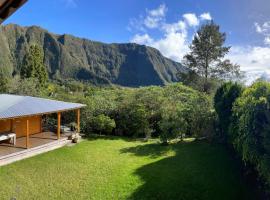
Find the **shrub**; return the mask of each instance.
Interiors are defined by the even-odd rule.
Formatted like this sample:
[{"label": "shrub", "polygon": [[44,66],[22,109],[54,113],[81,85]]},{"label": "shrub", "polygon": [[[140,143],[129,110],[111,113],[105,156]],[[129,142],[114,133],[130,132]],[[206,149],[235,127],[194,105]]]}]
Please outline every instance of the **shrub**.
[{"label": "shrub", "polygon": [[240,156],[245,163],[254,167],[257,171],[260,177],[265,181],[268,191],[270,191],[270,124],[270,84],[265,82],[257,82],[249,88],[245,89],[242,95],[237,99],[233,108],[233,119],[230,130],[230,133],[232,137],[232,143]]},{"label": "shrub", "polygon": [[218,132],[221,139],[226,140],[228,139],[227,134],[228,136],[228,129],[231,123],[232,111],[233,104],[237,98],[241,95],[242,91],[243,90],[241,85],[237,84],[238,83],[227,82],[222,85],[216,92],[215,96],[214,97],[214,107],[217,113],[218,117],[218,122],[219,128]]},{"label": "shrub", "polygon": [[179,138],[180,136],[181,140],[182,140],[187,129],[187,123],[182,112],[182,108],[180,106],[172,105],[165,105],[162,109],[161,120],[159,123],[160,129],[161,131],[160,136],[160,140],[161,140],[163,144],[168,144],[168,142],[172,139]]},{"label": "shrub", "polygon": [[121,133],[127,136],[140,137],[147,137],[151,131],[148,119],[149,116],[146,110],[144,105],[139,103],[138,104],[133,102],[129,102],[125,104],[124,104],[119,108],[116,119],[117,125],[118,133]]},{"label": "shrub", "polygon": [[100,115],[99,115],[95,117],[93,117],[93,125],[94,131],[98,132],[100,134],[111,134],[113,130],[116,126],[114,119],[112,119],[109,117],[103,114],[102,114]]}]

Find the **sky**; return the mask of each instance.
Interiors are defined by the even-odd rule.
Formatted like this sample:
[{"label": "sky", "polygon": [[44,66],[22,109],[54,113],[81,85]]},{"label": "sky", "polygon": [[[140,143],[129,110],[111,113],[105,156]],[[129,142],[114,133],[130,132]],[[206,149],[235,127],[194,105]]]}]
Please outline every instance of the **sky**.
[{"label": "sky", "polygon": [[246,72],[248,79],[248,83],[261,76],[270,77],[270,0],[49,0],[43,1],[29,0],[26,4],[6,21],[4,24],[14,23],[24,26],[38,25],[56,34],[71,34],[80,37],[108,43],[120,43],[133,42],[150,46],[159,49],[163,55],[176,61],[180,62],[185,54],[189,51],[188,47],[197,29],[204,23],[211,20],[220,25],[221,31],[226,33],[227,36],[226,45],[231,46],[231,50],[227,57],[241,66],[241,70]]}]

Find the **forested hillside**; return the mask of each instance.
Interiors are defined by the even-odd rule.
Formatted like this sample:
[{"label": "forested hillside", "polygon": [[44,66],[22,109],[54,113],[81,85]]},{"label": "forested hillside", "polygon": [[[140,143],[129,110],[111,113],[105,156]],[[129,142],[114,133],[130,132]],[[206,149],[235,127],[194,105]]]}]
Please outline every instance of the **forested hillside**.
[{"label": "forested hillside", "polygon": [[59,35],[53,34],[37,26],[29,27],[21,27],[17,25],[9,25],[0,27],[0,69],[10,75],[13,73],[19,73],[24,57],[31,44],[36,44],[42,47],[44,51],[45,64],[48,70],[50,79],[58,79],[69,78],[86,81],[97,84],[117,84],[125,86],[163,85],[178,80],[176,75],[178,71],[184,72],[187,70],[182,65],[162,56],[158,50],[148,47],[131,43],[123,44],[108,44],[82,39],[69,35]]}]

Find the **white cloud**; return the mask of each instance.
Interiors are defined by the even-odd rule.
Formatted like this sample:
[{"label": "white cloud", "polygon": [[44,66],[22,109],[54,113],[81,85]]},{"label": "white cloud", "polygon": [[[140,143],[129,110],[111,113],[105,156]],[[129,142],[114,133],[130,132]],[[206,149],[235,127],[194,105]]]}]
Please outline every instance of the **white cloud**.
[{"label": "white cloud", "polygon": [[137,34],[132,38],[131,42],[133,43],[142,44],[150,44],[154,41],[153,40],[148,34],[144,34],[140,35],[141,34]]},{"label": "white cloud", "polygon": [[203,20],[212,20],[212,18],[209,12],[205,13],[204,13],[200,15],[200,19]]},{"label": "white cloud", "polygon": [[263,31],[261,26],[256,22],[255,21],[254,25],[256,29],[257,34],[258,33],[262,33]]},{"label": "white cloud", "polygon": [[264,42],[266,45],[270,45],[270,35],[269,35],[265,37]]},{"label": "white cloud", "polygon": [[180,32],[186,32],[187,28],[186,23],[183,21],[179,20],[178,22],[169,24],[165,23],[163,24],[161,28],[167,33],[182,31]]},{"label": "white cloud", "polygon": [[265,47],[255,46],[256,47],[248,46],[244,47],[242,46],[238,46],[236,47],[232,47],[232,48],[228,56],[229,59],[238,64],[241,66],[241,70],[247,73],[247,83],[249,84],[251,83],[262,76],[270,75],[270,49],[269,47]]},{"label": "white cloud", "polygon": [[157,40],[152,39],[148,34],[141,34],[143,35],[136,34],[131,40],[131,42],[134,42],[138,44],[142,44],[153,47],[157,49],[165,56],[179,62],[181,61],[183,57],[188,51],[187,34],[183,32],[177,32],[173,31],[167,33],[161,38]]},{"label": "white cloud", "polygon": [[150,16],[155,17],[163,17],[165,16],[168,9],[165,4],[161,4],[157,9],[149,10],[148,12]]},{"label": "white cloud", "polygon": [[260,25],[259,23],[255,22],[254,24],[257,32],[260,33],[266,33],[267,34],[268,33],[269,35],[270,29],[270,21],[268,21],[264,22],[264,23]]},{"label": "white cloud", "polygon": [[260,24],[256,22],[254,24],[255,28],[257,33],[262,34],[260,35],[264,36],[264,44],[266,45],[270,45],[270,21],[267,21],[265,22],[261,24]]},{"label": "white cloud", "polygon": [[159,26],[160,22],[162,22],[163,21],[167,11],[168,10],[165,4],[161,4],[157,9],[149,10],[147,10],[147,15],[145,19],[144,20],[144,25],[148,28],[157,28]]},{"label": "white cloud", "polygon": [[169,32],[171,33],[166,33],[163,38],[160,39],[152,42],[151,46],[160,50],[164,56],[165,56],[179,62],[181,61],[183,57],[188,51],[189,50],[187,40],[187,34],[182,32]]},{"label": "white cloud", "polygon": [[184,20],[185,19],[189,26],[198,26],[199,24],[199,20],[196,15],[197,14],[191,13],[187,13],[183,15]]},{"label": "white cloud", "polygon": [[[166,20],[166,14],[168,10],[165,4],[161,4],[158,8],[151,10],[146,10],[146,15],[140,15],[138,19],[134,18],[130,20],[128,30],[132,31],[133,27],[138,32],[132,37],[130,41],[134,43],[142,44],[153,47],[159,50],[163,55],[176,61],[181,62],[184,56],[189,50],[190,38],[188,34],[191,27],[192,28],[199,25],[201,21],[213,19],[209,13],[203,13],[198,17],[193,13],[186,13],[182,15],[182,18],[175,22],[169,23]],[[152,31],[158,31],[161,35],[158,39],[151,35]],[[193,28],[191,31],[195,32]]]},{"label": "white cloud", "polygon": [[139,18],[140,19],[133,18],[129,20],[129,24],[127,28],[130,32],[131,31],[134,29],[137,31],[145,32],[146,30],[144,26],[143,20],[144,22],[144,18],[141,14]]}]

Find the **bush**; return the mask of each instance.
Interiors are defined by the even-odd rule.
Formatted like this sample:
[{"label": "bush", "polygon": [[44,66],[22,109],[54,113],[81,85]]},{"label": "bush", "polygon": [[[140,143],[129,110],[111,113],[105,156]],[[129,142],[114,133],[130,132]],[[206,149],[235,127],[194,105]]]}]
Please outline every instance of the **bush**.
[{"label": "bush", "polygon": [[219,128],[218,132],[220,139],[225,140],[229,139],[228,138],[228,129],[231,123],[232,111],[233,104],[237,98],[241,95],[242,91],[243,90],[241,85],[237,84],[238,83],[227,82],[222,85],[216,92],[215,96],[214,97],[214,107],[217,113],[218,117],[218,124]]},{"label": "bush", "polygon": [[93,118],[93,123],[92,121],[93,125],[94,131],[98,132],[100,134],[111,134],[113,130],[116,126],[114,119],[112,119],[109,117],[103,114],[99,115]]},{"label": "bush", "polygon": [[182,108],[178,107],[180,106],[176,107],[175,105],[164,105],[164,107],[162,107],[162,112],[161,116],[162,116],[161,120],[159,123],[160,128],[161,132],[160,135],[160,139],[163,144],[168,144],[168,142],[172,139],[179,138],[180,136],[181,140],[182,140],[187,129],[187,123],[182,112]]},{"label": "bush", "polygon": [[140,137],[147,137],[150,133],[151,132],[149,123],[148,119],[149,115],[145,108],[143,104],[131,102],[126,102],[128,103],[124,104],[119,108],[116,119],[117,125],[117,133],[119,133],[123,134],[127,136]]},{"label": "bush", "polygon": [[230,134],[232,137],[232,143],[240,156],[245,163],[255,168],[262,179],[266,183],[267,189],[270,192],[270,125],[270,84],[265,82],[257,82],[249,88],[245,89],[243,93],[236,101],[233,107],[233,118],[230,130]]}]

